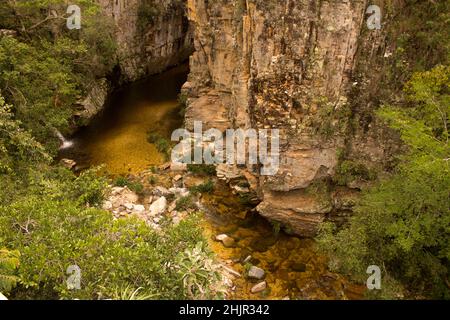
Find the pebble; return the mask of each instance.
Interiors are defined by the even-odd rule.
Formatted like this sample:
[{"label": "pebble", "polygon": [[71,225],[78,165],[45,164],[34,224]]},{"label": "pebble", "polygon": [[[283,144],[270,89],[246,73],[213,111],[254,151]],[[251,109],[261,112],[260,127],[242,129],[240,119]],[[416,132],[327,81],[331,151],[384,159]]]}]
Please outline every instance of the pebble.
[{"label": "pebble", "polygon": [[264,278],[265,274],[265,272],[264,270],[260,268],[255,266],[251,266],[248,272],[248,277],[251,278],[260,280]]},{"label": "pebble", "polygon": [[262,281],[264,282],[261,282],[257,284],[251,288],[251,293],[258,293],[263,291],[267,288],[267,284],[266,281]]},{"label": "pebble", "polygon": [[235,240],[227,235],[225,234],[220,234],[222,235],[217,235],[215,239],[216,239],[216,241],[222,242],[225,247],[230,248],[228,247],[233,247],[235,244]]},{"label": "pebble", "polygon": [[243,264],[250,262],[250,260],[253,258],[251,257],[253,256],[249,255],[243,260]]}]

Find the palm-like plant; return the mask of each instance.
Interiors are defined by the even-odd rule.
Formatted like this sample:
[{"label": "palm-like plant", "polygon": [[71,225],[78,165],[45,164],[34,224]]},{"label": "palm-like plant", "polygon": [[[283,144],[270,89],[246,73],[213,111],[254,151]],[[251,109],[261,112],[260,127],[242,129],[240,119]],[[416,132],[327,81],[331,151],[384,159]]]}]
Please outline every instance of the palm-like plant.
[{"label": "palm-like plant", "polygon": [[16,285],[19,278],[16,276],[14,274],[19,264],[20,253],[17,251],[12,251],[5,249],[0,249],[0,291],[8,292]]}]

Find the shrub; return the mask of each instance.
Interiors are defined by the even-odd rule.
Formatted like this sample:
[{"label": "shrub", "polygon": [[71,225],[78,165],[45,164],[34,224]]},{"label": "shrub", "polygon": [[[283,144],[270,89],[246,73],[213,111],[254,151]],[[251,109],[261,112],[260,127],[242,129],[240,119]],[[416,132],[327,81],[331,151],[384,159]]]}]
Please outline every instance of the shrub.
[{"label": "shrub", "polygon": [[[448,285],[450,250],[450,213],[449,200],[450,172],[449,167],[450,149],[448,141],[449,88],[450,68],[437,67],[432,70],[415,74],[405,88],[412,105],[392,107],[387,106],[380,109],[376,114],[391,127],[397,130],[408,149],[406,153],[399,156],[399,163],[389,179],[384,179],[371,189],[364,192],[362,198],[355,208],[355,215],[351,217],[347,226],[341,230],[335,230],[331,224],[322,225],[319,240],[321,247],[331,256],[331,265],[342,272],[350,274],[358,280],[367,279],[366,269],[370,264],[382,267],[384,283],[380,292],[372,293],[376,298],[427,297],[443,299],[450,299],[450,290]],[[345,167],[351,172],[355,172],[355,167],[351,164]],[[356,172],[360,175],[362,170],[356,167]]]},{"label": "shrub", "polygon": [[193,173],[194,174],[206,176],[215,176],[216,174],[216,169],[214,165],[208,165],[200,164],[202,165],[192,164],[188,164],[187,167],[189,172]]},{"label": "shrub", "polygon": [[[167,226],[161,234],[157,234],[142,221],[134,218],[115,220],[109,213],[93,208],[82,208],[69,201],[56,201],[40,197],[29,197],[8,207],[0,206],[0,236],[9,246],[22,252],[17,274],[21,280],[12,298],[68,298],[93,299],[118,298],[118,288],[142,288],[142,293],[147,297],[166,299],[180,299],[191,298],[183,288],[183,280],[176,263],[184,259],[179,253],[194,249],[199,242],[204,242],[196,220],[198,216],[193,216],[176,226]],[[66,269],[73,264],[81,268],[81,290],[68,290],[66,283],[67,278]],[[189,268],[193,274],[198,270],[188,264],[182,267]],[[202,277],[203,269],[197,277]]]},{"label": "shrub", "polygon": [[190,192],[194,194],[201,193],[212,193],[214,190],[214,182],[210,179],[208,179],[208,181],[198,185],[190,188]]},{"label": "shrub", "polygon": [[20,254],[18,250],[10,251],[4,248],[0,250],[0,291],[5,293],[10,291],[16,284],[19,279],[15,274],[16,270],[20,263]]},{"label": "shrub", "polygon": [[338,165],[336,169],[336,173],[334,177],[334,181],[339,185],[345,185],[357,179],[369,181],[375,180],[377,176],[376,171],[368,169],[364,164],[348,160],[342,160]]},{"label": "shrub", "polygon": [[158,177],[154,176],[150,176],[148,179],[148,182],[152,185],[153,185],[157,184],[158,180]]},{"label": "shrub", "polygon": [[171,148],[171,144],[166,138],[162,137],[159,133],[151,132],[150,132],[147,139],[149,143],[150,143],[154,144],[158,151],[159,152],[164,155],[166,161],[169,157]]},{"label": "shrub", "polygon": [[125,177],[121,176],[115,180],[114,184],[119,187],[127,187],[132,191],[136,193],[142,193],[144,189],[144,186],[139,182],[135,182],[131,181]]},{"label": "shrub", "polygon": [[223,298],[224,289],[220,287],[221,282],[221,275],[219,271],[220,265],[216,264],[204,248],[204,243],[200,242],[192,249],[187,249],[177,257],[177,271],[183,282],[183,286],[186,296],[192,299],[210,299],[213,297],[217,299]]},{"label": "shrub", "polygon": [[176,210],[179,211],[187,210],[196,208],[196,206],[194,202],[194,197],[191,195],[187,195],[189,196],[182,197],[177,200],[176,205]]}]

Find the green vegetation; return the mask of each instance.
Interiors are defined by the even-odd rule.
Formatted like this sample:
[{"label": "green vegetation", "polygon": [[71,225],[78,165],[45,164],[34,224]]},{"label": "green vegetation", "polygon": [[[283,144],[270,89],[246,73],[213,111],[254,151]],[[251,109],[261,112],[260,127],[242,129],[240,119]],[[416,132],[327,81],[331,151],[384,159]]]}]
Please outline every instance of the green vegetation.
[{"label": "green vegetation", "polygon": [[149,143],[150,143],[154,144],[159,152],[165,156],[166,161],[170,159],[171,146],[171,142],[160,134],[155,132],[150,132],[147,139]]},{"label": "green vegetation", "polygon": [[184,118],[186,114],[186,110],[188,105],[187,104],[187,100],[188,98],[187,94],[182,92],[178,96],[178,102],[180,105],[179,116],[184,119]]},{"label": "green vegetation", "polygon": [[176,203],[176,210],[179,211],[183,211],[191,209],[196,209],[195,200],[194,196],[191,193],[190,195],[179,198]]},{"label": "green vegetation", "polygon": [[[0,209],[3,213],[8,210],[8,216],[2,216],[1,223],[0,236],[10,246],[18,249],[21,253],[20,265],[18,269],[19,285],[14,292],[17,297],[38,298],[75,298],[94,299],[115,297],[117,288],[123,288],[133,284],[143,288],[141,292],[156,298],[171,299],[189,298],[189,289],[182,285],[183,278],[179,274],[176,263],[180,258],[179,252],[195,247],[197,243],[203,241],[195,219],[184,221],[177,227],[166,227],[161,235],[154,232],[138,219],[130,219],[114,221],[110,213],[93,208],[76,207],[71,201],[63,200],[57,202],[47,198],[33,198],[29,197],[25,200]],[[71,265],[79,265],[82,273],[82,285],[80,290],[69,291],[65,282],[67,278],[65,271]],[[173,268],[162,268],[161,266],[171,264]],[[190,270],[194,273],[191,277],[196,277],[194,268]]]},{"label": "green vegetation", "polygon": [[200,194],[207,193],[212,193],[214,190],[214,182],[210,179],[207,180],[207,181],[201,184],[191,187],[190,190],[191,193],[195,194],[202,193]]},{"label": "green vegetation", "polygon": [[0,291],[9,291],[16,285],[19,278],[14,275],[17,269],[20,264],[20,254],[17,250],[11,251],[4,249],[0,249]]},{"label": "green vegetation", "polygon": [[216,174],[216,169],[214,165],[207,165],[201,164],[203,165],[192,164],[188,164],[187,169],[188,167],[188,171],[194,174],[204,176],[215,176]]},{"label": "green vegetation", "polygon": [[111,34],[114,32],[113,22],[102,16],[95,1],[87,0],[77,2],[83,9],[82,29],[78,30],[67,30],[64,17],[67,7],[66,1],[59,0],[35,1],[17,0],[19,1],[1,1],[0,6],[0,29],[9,29],[16,32],[16,37],[4,36],[0,38],[0,91],[7,101],[13,105],[15,117],[23,123],[26,128],[32,131],[35,138],[46,146],[51,155],[55,152],[59,142],[54,132],[55,128],[65,133],[71,126],[74,112],[73,104],[92,87],[92,82],[111,71],[116,62],[116,46]]},{"label": "green vegetation", "polygon": [[[219,270],[220,266],[215,264],[211,257],[205,252],[205,243],[200,242],[192,249],[186,249],[183,255],[179,255],[177,263],[178,269],[178,274],[182,276],[183,286],[185,288],[188,298],[193,299],[223,299],[225,291],[221,286],[221,276]],[[216,285],[211,286],[211,282]]]},{"label": "green vegetation", "polygon": [[158,181],[158,177],[154,176],[151,176],[148,178],[148,182],[152,185],[156,185]]},{"label": "green vegetation", "polygon": [[142,33],[145,29],[145,28],[154,23],[156,18],[160,15],[161,15],[161,11],[162,9],[155,0],[143,0],[145,1],[141,1],[138,10],[138,18],[137,25],[138,23],[138,28]]},{"label": "green vegetation", "polygon": [[144,186],[139,182],[135,182],[131,181],[125,177],[121,176],[120,176],[115,180],[114,185],[120,187],[127,187],[132,191],[138,193],[138,194],[143,192],[144,188]]},{"label": "green vegetation", "polygon": [[374,264],[383,267],[384,277],[382,291],[373,294],[377,297],[406,297],[428,296],[436,298],[450,298],[450,290],[448,286],[450,253],[450,204],[449,200],[450,172],[449,164],[450,152],[448,137],[448,117],[450,113],[450,67],[439,65],[429,71],[416,73],[405,86],[406,105],[399,107],[382,107],[377,115],[399,132],[404,143],[409,147],[409,151],[400,157],[400,162],[391,178],[382,182],[364,194],[346,228],[336,231],[332,224],[324,224],[319,238],[322,248],[332,257],[332,264],[336,269],[352,275],[359,280],[367,279],[366,267]]},{"label": "green vegetation", "polygon": [[346,185],[351,182],[356,180],[371,181],[375,180],[377,177],[377,173],[373,170],[368,169],[364,164],[348,160],[340,161],[336,169],[336,173],[333,178],[335,182],[339,185]]},{"label": "green vegetation", "polygon": [[[117,63],[116,48],[112,35],[114,30],[112,21],[100,14],[99,5],[93,0],[81,0],[76,3],[82,7],[82,29],[69,31],[65,25],[66,0],[45,0],[33,1],[17,0],[0,2],[0,29],[10,29],[13,36],[0,35],[0,291],[11,299],[175,299],[216,298],[219,278],[199,227],[197,215],[192,215],[177,225],[161,224],[162,231],[155,231],[138,218],[114,219],[112,214],[100,209],[108,186],[107,180],[100,175],[101,168],[85,171],[77,175],[53,162],[59,143],[54,131],[68,132],[74,124],[75,104],[89,92],[93,82],[108,75]],[[77,265],[81,270],[81,288],[73,291],[67,287],[68,267]],[[143,192],[143,185],[119,176],[114,184],[128,187],[136,192]],[[156,146],[164,151],[167,146],[162,142]]]}]

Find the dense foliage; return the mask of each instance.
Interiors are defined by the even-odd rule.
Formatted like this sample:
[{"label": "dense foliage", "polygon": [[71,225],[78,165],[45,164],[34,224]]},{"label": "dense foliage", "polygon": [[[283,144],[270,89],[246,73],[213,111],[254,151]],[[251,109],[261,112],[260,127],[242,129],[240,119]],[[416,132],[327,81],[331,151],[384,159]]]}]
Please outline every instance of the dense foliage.
[{"label": "dense foliage", "polygon": [[35,1],[18,0],[0,2],[0,29],[12,30],[16,36],[0,36],[0,90],[5,98],[14,106],[14,114],[33,134],[38,141],[45,144],[53,152],[58,143],[54,130],[67,131],[75,112],[73,106],[92,86],[93,81],[108,74],[116,63],[115,52],[116,48],[112,35],[114,31],[113,22],[101,15],[97,4],[92,0],[77,1],[82,10],[82,28],[78,30],[70,30],[66,27],[67,9],[66,1],[58,0],[49,0]]},{"label": "dense foliage", "polygon": [[[37,299],[49,298],[54,299],[159,299],[208,298],[217,295],[220,278],[198,226],[197,217],[193,215],[176,226],[163,222],[160,230],[156,231],[137,218],[116,220],[110,213],[99,208],[104,199],[107,183],[94,169],[77,176],[70,171],[54,164],[53,158],[58,148],[55,130],[65,131],[70,127],[75,110],[73,105],[87,93],[93,81],[108,74],[116,63],[112,22],[100,15],[98,5],[92,0],[76,1],[82,8],[82,30],[70,30],[66,28],[66,0],[42,0],[36,1],[16,0],[0,2],[0,29],[8,29],[7,35],[0,33],[0,291],[10,298]],[[73,274],[69,272],[72,265],[81,271],[80,288],[76,290],[66,282]]]},{"label": "dense foliage", "polygon": [[383,266],[384,276],[384,285],[378,295],[382,297],[401,297],[408,293],[408,289],[416,296],[422,295],[440,298],[450,298],[449,280],[450,254],[450,151],[448,131],[448,119],[450,112],[450,67],[439,65],[429,71],[416,73],[405,87],[408,104],[402,107],[384,107],[379,110],[378,115],[387,121],[389,125],[400,132],[402,139],[409,148],[408,152],[400,157],[400,163],[391,177],[365,193],[356,209],[356,214],[350,219],[348,227],[336,233],[332,224],[323,225],[320,241],[322,246],[332,257],[332,265],[339,270],[351,274],[361,280],[367,278],[366,269],[369,265]]},{"label": "dense foliage", "polygon": [[[195,298],[196,292],[203,298],[207,292],[213,292],[216,282],[204,276],[205,272],[218,279],[207,250],[195,216],[175,226],[166,223],[161,232],[154,231],[138,219],[114,220],[112,215],[97,208],[102,203],[107,181],[97,175],[95,170],[87,171],[77,177],[66,169],[48,165],[49,157],[42,146],[32,138],[29,132],[21,128],[21,123],[13,119],[10,108],[0,99],[0,108],[1,183],[0,199],[0,289],[7,291],[17,284],[10,296],[20,298],[122,298],[127,291],[132,296],[172,299],[177,298]],[[65,270],[73,264],[81,268],[81,290],[68,290],[66,282],[68,275]],[[206,262],[202,268],[194,267]],[[193,285],[202,287],[193,290]]]}]

